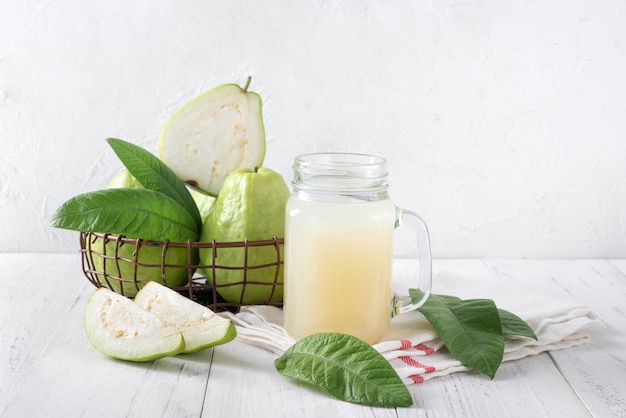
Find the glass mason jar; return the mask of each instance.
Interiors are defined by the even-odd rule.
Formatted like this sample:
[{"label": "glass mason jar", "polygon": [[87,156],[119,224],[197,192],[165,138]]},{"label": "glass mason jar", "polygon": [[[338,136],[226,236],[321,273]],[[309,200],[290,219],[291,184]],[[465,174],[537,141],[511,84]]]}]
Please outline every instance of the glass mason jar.
[{"label": "glass mason jar", "polygon": [[[398,208],[389,199],[388,192],[386,160],[377,156],[343,153],[326,153],[298,156],[294,162],[293,192],[286,207],[284,274],[284,327],[295,340],[319,332],[340,332],[355,336],[369,343],[376,343],[386,334],[393,314],[418,309],[431,292],[431,263],[428,230],[423,220],[415,213]],[[393,229],[404,224],[415,231],[420,255],[420,273],[413,287],[422,290],[423,299],[398,308],[392,289]]]}]

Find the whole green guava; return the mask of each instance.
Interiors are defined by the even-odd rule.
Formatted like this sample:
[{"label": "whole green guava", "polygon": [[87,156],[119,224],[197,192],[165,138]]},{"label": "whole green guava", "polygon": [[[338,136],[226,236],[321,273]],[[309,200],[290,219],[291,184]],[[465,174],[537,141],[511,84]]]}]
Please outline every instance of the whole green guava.
[{"label": "whole green guava", "polygon": [[[233,171],[226,179],[202,226],[200,242],[240,242],[246,240],[270,240],[274,237],[280,238],[284,237],[285,208],[290,192],[282,176],[273,170],[261,167],[253,169],[243,168]],[[273,286],[273,282],[283,284],[283,269],[279,262],[276,246],[271,245],[248,247],[247,264],[247,271],[240,269],[246,262],[245,248],[218,248],[214,261],[211,248],[200,250],[200,264],[209,266],[215,263],[216,267],[202,269],[208,284],[212,284],[214,272],[217,292],[228,302],[248,304],[271,303],[281,302],[283,297],[283,285]],[[263,282],[263,284],[242,284],[245,276],[246,281]],[[278,250],[283,253],[282,244]],[[218,286],[235,284],[231,286]]]},{"label": "whole green guava", "polygon": [[[161,243],[146,241],[139,247],[130,243],[116,243],[116,236],[108,236],[105,244],[104,238],[97,237],[89,244],[92,251],[93,267],[100,283],[116,292],[133,298],[146,281],[155,281],[173,287],[184,286],[188,281],[188,262],[187,247],[168,247],[165,256],[165,265],[173,267],[167,267],[162,271],[161,266],[163,247]],[[144,188],[141,184],[124,168],[108,183],[107,188]],[[193,248],[192,253],[192,263],[197,263],[197,249]],[[104,276],[105,271],[108,276],[114,276],[107,280]],[[138,248],[137,260],[135,263],[135,252]],[[107,254],[106,258],[97,254]],[[135,267],[136,269],[136,282],[135,279]],[[116,255],[116,246],[118,247]]]}]

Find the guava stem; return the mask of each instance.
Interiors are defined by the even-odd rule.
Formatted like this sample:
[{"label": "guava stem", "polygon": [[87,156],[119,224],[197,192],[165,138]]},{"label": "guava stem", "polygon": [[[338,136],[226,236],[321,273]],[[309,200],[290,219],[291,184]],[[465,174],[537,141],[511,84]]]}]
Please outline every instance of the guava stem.
[{"label": "guava stem", "polygon": [[260,166],[255,166],[254,168],[254,172],[257,173],[258,173],[259,167]]},{"label": "guava stem", "polygon": [[243,90],[244,93],[248,91],[247,90],[251,82],[251,76],[248,76],[246,83],[242,90]]}]

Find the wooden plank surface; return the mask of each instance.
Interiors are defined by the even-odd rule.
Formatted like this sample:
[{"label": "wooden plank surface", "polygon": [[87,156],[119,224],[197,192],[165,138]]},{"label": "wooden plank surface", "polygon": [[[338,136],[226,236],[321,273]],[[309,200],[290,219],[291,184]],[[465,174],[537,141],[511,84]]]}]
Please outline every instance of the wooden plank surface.
[{"label": "wooden plank surface", "polygon": [[624,309],[626,298],[626,275],[613,262],[606,260],[489,260],[487,263],[499,280],[536,292],[577,301],[592,308],[597,317],[596,322],[589,331],[591,340],[587,345],[567,350],[554,351],[550,355],[566,380],[572,387],[593,416],[603,417],[607,416],[626,417],[626,317]]},{"label": "wooden plank surface", "polygon": [[576,261],[518,260],[437,260],[434,264],[435,274],[444,270],[470,277],[486,277],[553,296],[575,300],[592,307],[598,318],[590,333],[593,340],[584,346],[544,354],[503,364],[493,381],[474,373],[461,373],[408,386],[415,402],[411,408],[386,409],[354,405],[336,400],[327,394],[281,376],[274,369],[273,362],[276,356],[261,349],[236,342],[190,355],[181,355],[148,363],[136,364],[109,359],[94,350],[83,334],[82,317],[86,300],[94,289],[81,274],[78,255],[44,254],[0,254],[0,417],[44,416],[72,417],[165,416],[170,417],[225,416],[380,417],[521,416],[615,417],[626,416],[626,326],[623,305],[626,295],[626,260],[580,260]]},{"label": "wooden plank surface", "polygon": [[[487,378],[474,372],[456,374],[427,381],[422,384],[410,386],[417,408],[418,414],[411,410],[399,410],[399,417],[421,416],[426,417],[514,417],[547,416],[589,417],[589,413],[546,353],[515,361],[503,363],[492,381]],[[435,260],[433,264],[433,273],[435,280],[433,284],[433,292],[441,294],[450,294],[449,290],[442,287],[435,281],[439,274],[450,274],[467,279],[470,287],[473,279],[482,280],[486,278],[493,278],[493,272],[483,260]]]},{"label": "wooden plank surface", "polygon": [[[84,335],[82,324],[84,306],[94,288],[82,275],[78,257],[70,255],[4,255],[0,256],[0,268],[7,275],[2,278],[0,310],[2,321],[0,327],[0,357],[3,369],[0,387],[0,417],[21,417],[34,416],[67,417],[170,416],[174,417],[197,416],[201,409],[209,373],[211,354],[210,350],[188,356],[179,356],[146,363],[137,364],[110,359],[95,351]],[[20,292],[24,285],[20,280],[33,280],[33,266],[45,274],[36,274],[39,282],[32,292]]]}]

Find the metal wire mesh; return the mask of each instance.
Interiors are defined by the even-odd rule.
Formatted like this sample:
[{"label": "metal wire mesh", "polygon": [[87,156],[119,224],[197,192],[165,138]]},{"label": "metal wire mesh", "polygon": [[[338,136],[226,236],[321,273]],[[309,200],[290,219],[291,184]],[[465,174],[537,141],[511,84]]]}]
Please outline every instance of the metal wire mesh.
[{"label": "metal wire mesh", "polygon": [[87,279],[96,287],[106,287],[131,298],[150,280],[156,281],[215,311],[229,310],[235,312],[245,305],[260,304],[282,306],[282,295],[283,291],[282,272],[283,265],[282,254],[284,239],[276,237],[265,240],[246,240],[239,242],[191,242],[149,241],[108,234],[80,232],[82,268]]}]

